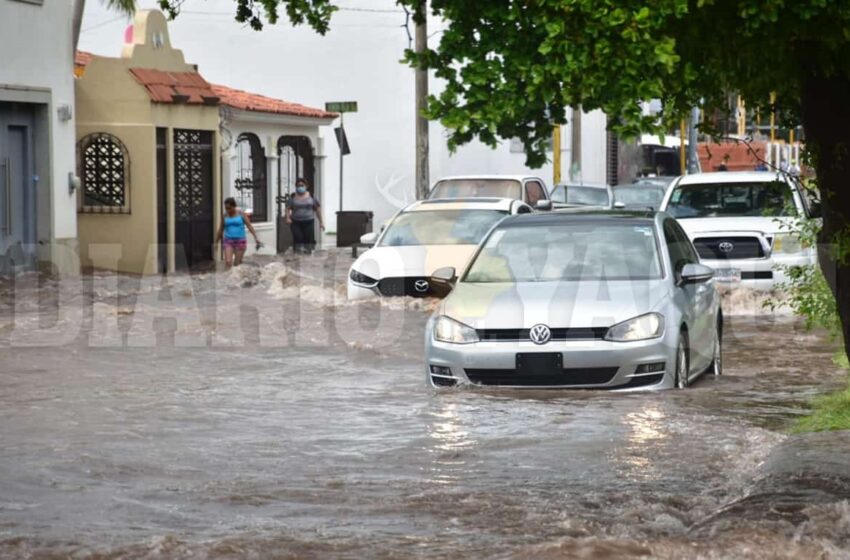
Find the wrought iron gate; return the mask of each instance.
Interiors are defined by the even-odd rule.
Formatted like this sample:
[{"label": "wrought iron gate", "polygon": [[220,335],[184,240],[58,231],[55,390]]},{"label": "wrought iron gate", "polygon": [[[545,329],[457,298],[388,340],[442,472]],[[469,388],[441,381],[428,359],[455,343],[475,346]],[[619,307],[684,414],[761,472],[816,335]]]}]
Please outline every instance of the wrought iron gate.
[{"label": "wrought iron gate", "polygon": [[212,131],[174,130],[174,153],[175,191],[174,195],[176,263],[177,268],[190,267],[213,261],[214,230],[213,217],[213,180]]}]

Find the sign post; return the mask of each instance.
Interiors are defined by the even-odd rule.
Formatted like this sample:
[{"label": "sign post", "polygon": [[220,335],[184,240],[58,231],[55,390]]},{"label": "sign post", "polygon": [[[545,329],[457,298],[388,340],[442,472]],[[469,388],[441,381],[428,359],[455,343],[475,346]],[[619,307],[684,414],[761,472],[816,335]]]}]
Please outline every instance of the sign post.
[{"label": "sign post", "polygon": [[345,102],[327,102],[325,105],[326,111],[340,113],[340,126],[335,129],[335,134],[340,151],[339,168],[340,177],[339,180],[339,211],[343,210],[343,157],[351,152],[345,134],[343,117],[346,112],[353,113],[358,111],[357,101],[347,101]]}]

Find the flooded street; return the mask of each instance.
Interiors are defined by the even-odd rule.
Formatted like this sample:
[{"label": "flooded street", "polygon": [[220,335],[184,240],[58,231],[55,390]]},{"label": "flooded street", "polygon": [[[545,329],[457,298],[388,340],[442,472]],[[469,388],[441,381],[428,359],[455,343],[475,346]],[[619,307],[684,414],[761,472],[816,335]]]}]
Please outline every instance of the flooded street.
[{"label": "flooded street", "polygon": [[48,558],[569,558],[644,557],[667,558],[850,558],[850,438],[846,435],[788,436],[789,424],[811,396],[840,385],[845,376],[831,361],[835,346],[790,318],[763,314],[758,304],[728,299],[724,377],[700,379],[690,390],[643,393],[485,391],[465,389],[436,393],[426,387],[422,359],[422,334],[430,303],[418,300],[348,304],[339,286],[351,259],[343,252],[297,261],[266,263],[225,273],[142,280],[101,275],[60,283],[35,277],[1,285],[0,314],[0,556]]}]

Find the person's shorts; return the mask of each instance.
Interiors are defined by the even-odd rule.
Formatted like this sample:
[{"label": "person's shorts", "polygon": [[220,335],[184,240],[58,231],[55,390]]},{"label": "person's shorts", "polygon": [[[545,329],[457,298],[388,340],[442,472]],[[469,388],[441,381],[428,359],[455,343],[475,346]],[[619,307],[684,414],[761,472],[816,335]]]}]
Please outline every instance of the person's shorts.
[{"label": "person's shorts", "polygon": [[224,238],[223,241],[223,247],[235,250],[245,250],[247,247],[247,238],[236,239]]}]

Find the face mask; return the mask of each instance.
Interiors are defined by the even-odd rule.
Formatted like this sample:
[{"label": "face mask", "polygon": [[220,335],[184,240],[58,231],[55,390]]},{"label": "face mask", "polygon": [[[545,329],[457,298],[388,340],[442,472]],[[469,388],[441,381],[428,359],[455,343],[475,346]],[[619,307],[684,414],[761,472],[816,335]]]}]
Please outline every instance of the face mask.
[{"label": "face mask", "polygon": [[296,192],[299,194],[303,194],[307,191],[306,187],[302,186],[298,186],[297,188],[296,186]]}]

